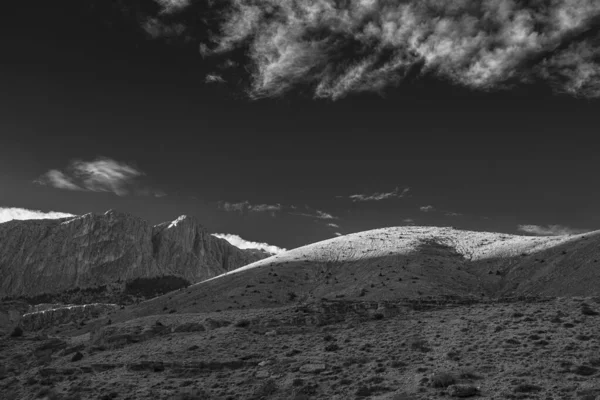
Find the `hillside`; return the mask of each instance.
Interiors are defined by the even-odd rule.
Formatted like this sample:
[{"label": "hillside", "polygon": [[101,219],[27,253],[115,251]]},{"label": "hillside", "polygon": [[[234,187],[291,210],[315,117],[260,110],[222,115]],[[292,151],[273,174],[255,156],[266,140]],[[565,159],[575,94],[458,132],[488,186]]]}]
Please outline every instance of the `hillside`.
[{"label": "hillside", "polygon": [[[322,399],[417,400],[470,397],[502,400],[531,398],[594,400],[600,395],[600,338],[598,334],[600,309],[598,255],[598,232],[562,237],[531,237],[427,227],[399,227],[363,232],[305,246],[140,303],[122,307],[115,305],[72,306],[51,310],[42,305],[22,319],[23,335],[5,336],[0,345],[0,391],[7,399],[92,398],[233,400],[238,399]],[[157,233],[170,228],[168,224],[159,226]]]},{"label": "hillside", "polygon": [[527,295],[562,296],[588,296],[600,294],[600,235],[600,231],[579,235],[540,237],[465,231],[449,228],[427,227],[395,227],[362,232],[315,243],[264,259],[192,286],[184,290],[150,300],[131,310],[136,315],[148,315],[161,312],[165,309],[175,309],[182,312],[199,312],[220,310],[268,307],[324,297],[369,300],[389,300],[443,295],[491,297]]}]

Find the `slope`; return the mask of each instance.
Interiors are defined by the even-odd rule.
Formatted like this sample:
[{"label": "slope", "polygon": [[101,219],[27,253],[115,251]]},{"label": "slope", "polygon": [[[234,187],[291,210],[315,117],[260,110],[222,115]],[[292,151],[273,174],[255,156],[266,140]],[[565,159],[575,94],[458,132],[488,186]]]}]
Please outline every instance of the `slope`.
[{"label": "slope", "polygon": [[264,259],[182,290],[144,302],[129,311],[138,317],[175,310],[181,312],[194,312],[271,307],[292,302],[307,301],[324,297],[369,300],[387,300],[433,296],[499,296],[544,295],[551,296],[596,295],[600,293],[600,266],[595,260],[600,259],[600,232],[569,236],[539,237],[468,231],[435,227],[392,227],[357,233],[312,244]]}]

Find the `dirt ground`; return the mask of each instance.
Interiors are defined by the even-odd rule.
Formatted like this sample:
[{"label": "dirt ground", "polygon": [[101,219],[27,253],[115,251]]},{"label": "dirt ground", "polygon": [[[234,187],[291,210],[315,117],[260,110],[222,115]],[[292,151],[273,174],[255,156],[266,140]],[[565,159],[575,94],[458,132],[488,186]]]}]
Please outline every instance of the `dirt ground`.
[{"label": "dirt ground", "polygon": [[26,332],[20,337],[4,337],[0,343],[0,398],[5,399],[402,399],[429,399],[463,397],[490,399],[600,399],[600,298],[541,299],[516,302],[486,302],[459,305],[397,306],[355,301],[318,302],[268,309],[240,310],[195,314],[164,313],[112,324],[91,321],[84,327],[66,325],[44,332]]}]

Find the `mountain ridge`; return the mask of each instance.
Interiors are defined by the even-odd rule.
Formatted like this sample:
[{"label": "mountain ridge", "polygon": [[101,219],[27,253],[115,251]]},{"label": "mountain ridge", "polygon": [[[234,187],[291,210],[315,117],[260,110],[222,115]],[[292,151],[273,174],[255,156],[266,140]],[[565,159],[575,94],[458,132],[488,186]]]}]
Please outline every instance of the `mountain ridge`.
[{"label": "mountain ridge", "polygon": [[152,226],[142,219],[113,209],[102,214],[87,214],[59,219],[15,220],[0,224],[0,298],[30,298],[46,294],[54,294],[70,290],[99,288],[106,285],[121,287],[126,283],[138,279],[146,279],[167,276],[178,277],[190,283],[197,282],[260,259],[264,255],[239,249],[225,240],[212,236],[194,217],[182,216],[173,221],[162,223]]}]

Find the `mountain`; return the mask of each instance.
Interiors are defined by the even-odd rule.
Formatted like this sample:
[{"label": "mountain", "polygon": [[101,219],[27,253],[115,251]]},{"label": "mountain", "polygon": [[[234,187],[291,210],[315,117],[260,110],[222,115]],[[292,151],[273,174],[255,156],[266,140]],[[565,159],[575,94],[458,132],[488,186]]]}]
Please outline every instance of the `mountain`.
[{"label": "mountain", "polygon": [[111,210],[101,215],[89,214],[72,218],[19,221],[15,220],[0,224],[0,298],[26,298],[36,302],[62,301],[91,302],[95,300],[112,300],[125,292],[146,297],[201,281],[237,268],[267,256],[259,253],[242,250],[219,238],[213,236],[192,217],[182,216],[173,221],[151,226],[146,221],[128,214]]},{"label": "mountain", "polygon": [[[0,336],[0,393],[11,399],[59,398],[200,399],[334,399],[423,400],[471,397],[495,400],[532,398],[545,399],[599,399],[599,365],[600,297],[591,297],[599,292],[599,232],[563,237],[532,237],[428,227],[397,227],[357,233],[295,249],[153,299],[126,306],[100,304],[54,307],[40,304],[20,319],[21,330],[6,330],[11,335]],[[184,241],[179,246],[189,252],[193,242]],[[170,228],[168,224],[156,228],[157,232]],[[4,318],[14,321],[15,313]]]},{"label": "mountain", "polygon": [[352,234],[312,244],[264,259],[192,286],[183,291],[150,300],[131,310],[137,316],[159,313],[163,309],[175,309],[179,312],[193,312],[270,307],[325,297],[379,301],[432,296],[466,296],[489,297],[532,296],[590,296],[600,294],[600,231],[577,235],[541,237],[470,231],[436,227],[391,227]]}]

